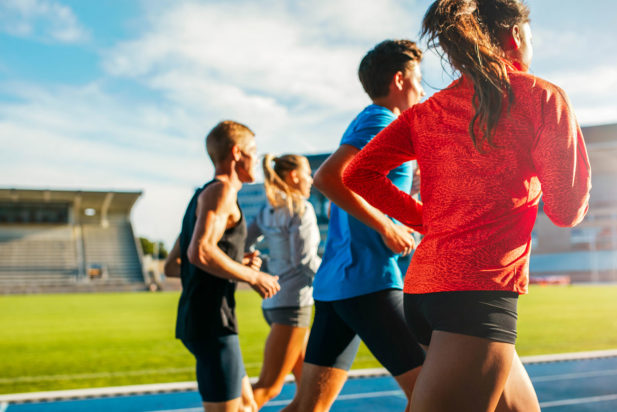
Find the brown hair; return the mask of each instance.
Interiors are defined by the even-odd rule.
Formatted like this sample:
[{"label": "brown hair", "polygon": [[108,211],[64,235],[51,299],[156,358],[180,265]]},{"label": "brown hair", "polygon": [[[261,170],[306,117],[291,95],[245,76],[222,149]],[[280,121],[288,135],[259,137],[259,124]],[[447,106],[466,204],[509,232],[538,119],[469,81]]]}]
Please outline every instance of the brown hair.
[{"label": "brown hair", "polygon": [[237,122],[229,120],[219,122],[210,132],[209,132],[205,139],[206,150],[213,163],[216,164],[224,160],[229,154],[233,145],[242,143],[248,137],[253,137],[254,133],[246,126]]},{"label": "brown hair", "polygon": [[389,90],[389,86],[394,75],[399,71],[404,73],[408,70],[412,69],[414,64],[419,64],[422,58],[422,52],[418,47],[415,42],[408,40],[385,40],[378,44],[363,57],[358,70],[358,75],[361,83],[365,91],[371,99],[388,96]]},{"label": "brown hair", "polygon": [[288,154],[276,157],[272,154],[266,154],[263,160],[264,182],[265,192],[269,203],[275,208],[282,207],[287,207],[291,215],[295,213],[301,216],[304,212],[305,208],[304,200],[301,194],[295,189],[290,187],[285,181],[287,174],[293,170],[297,170],[303,165],[308,165],[308,159],[300,155]]},{"label": "brown hair", "polygon": [[[485,139],[490,146],[495,147],[492,138],[495,129],[503,110],[504,97],[507,97],[506,109],[514,102],[514,98],[507,72],[507,62],[503,59],[504,55],[500,40],[503,35],[515,25],[529,22],[529,8],[520,0],[437,0],[429,8],[423,19],[422,37],[428,37],[428,46],[434,48],[439,45],[447,57],[452,67],[472,80],[474,87],[473,105],[475,112],[469,124],[469,132],[475,147],[481,151],[481,141]],[[479,138],[476,128],[481,130],[482,139]]]}]

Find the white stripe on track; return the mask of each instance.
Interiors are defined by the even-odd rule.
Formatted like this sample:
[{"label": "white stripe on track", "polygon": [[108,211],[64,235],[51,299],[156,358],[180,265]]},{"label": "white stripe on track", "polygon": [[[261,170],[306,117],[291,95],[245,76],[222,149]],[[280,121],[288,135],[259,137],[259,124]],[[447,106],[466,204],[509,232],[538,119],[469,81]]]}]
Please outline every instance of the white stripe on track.
[{"label": "white stripe on track", "polygon": [[161,410],[147,411],[150,412],[201,412],[204,410],[203,407],[195,407],[193,408],[174,409],[168,410]]},{"label": "white stripe on track", "polygon": [[[382,397],[399,396],[405,398],[405,396],[402,390],[391,390],[389,391],[385,391],[340,395],[336,398],[336,402],[351,400]],[[151,412],[198,412],[204,409],[200,407],[198,408],[188,408],[180,409],[162,410],[148,411]],[[287,399],[283,400],[277,400],[266,403],[265,407],[276,406],[284,406],[290,403],[292,399]]]},{"label": "white stripe on track", "polygon": [[597,396],[591,397],[577,398],[561,400],[545,402],[540,403],[540,407],[544,409],[547,408],[562,406],[575,405],[591,403],[607,401],[617,400],[617,394],[610,394],[612,395]]},{"label": "white stripe on track", "polygon": [[603,370],[584,372],[579,372],[563,374],[532,377],[531,379],[533,383],[540,382],[545,382],[561,380],[578,379],[582,378],[597,377],[602,377],[614,375],[617,375],[617,369],[613,369],[609,370]]},{"label": "white stripe on track", "polygon": [[[400,396],[404,398],[405,396],[402,390],[392,390],[388,391],[372,392],[365,393],[351,394],[339,395],[336,399],[337,402],[340,401],[360,399],[369,398],[373,398],[395,396]],[[266,406],[279,406],[286,405],[292,400],[287,400],[272,401],[267,403]]]},{"label": "white stripe on track", "polygon": [[562,353],[542,355],[526,356],[519,357],[524,364],[546,363],[566,361],[571,361],[602,358],[613,357],[617,357],[617,349],[613,349],[609,350],[604,350],[581,352]]},{"label": "white stripe on track", "polygon": [[1,402],[0,405],[0,412],[6,412],[9,406],[9,403],[7,402]]}]

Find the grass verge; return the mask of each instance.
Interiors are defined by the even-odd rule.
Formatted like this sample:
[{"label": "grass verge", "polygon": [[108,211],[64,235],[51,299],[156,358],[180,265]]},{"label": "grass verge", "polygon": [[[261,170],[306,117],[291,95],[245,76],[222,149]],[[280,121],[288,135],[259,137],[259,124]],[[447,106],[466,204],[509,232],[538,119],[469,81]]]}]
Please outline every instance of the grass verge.
[{"label": "grass verge", "polygon": [[[0,393],[11,393],[194,380],[193,358],[173,335],[178,293],[164,293],[77,294],[8,296],[0,296]],[[536,287],[519,300],[519,337],[517,346],[520,356],[529,355],[617,348],[617,285],[603,286]],[[237,293],[241,345],[248,375],[258,375],[268,328],[262,317],[259,297],[252,291],[242,290]],[[353,368],[379,367],[379,365],[367,349],[362,345]]]}]

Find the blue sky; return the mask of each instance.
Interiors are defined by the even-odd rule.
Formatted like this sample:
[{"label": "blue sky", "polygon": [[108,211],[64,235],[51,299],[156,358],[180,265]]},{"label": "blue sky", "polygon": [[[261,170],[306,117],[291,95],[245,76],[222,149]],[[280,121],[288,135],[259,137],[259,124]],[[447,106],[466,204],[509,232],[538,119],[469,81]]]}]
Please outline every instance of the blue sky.
[{"label": "blue sky", "polygon": [[[247,124],[256,132],[260,152],[289,152],[312,153],[332,151],[355,113],[369,103],[355,75],[358,64],[365,52],[384,38],[417,38],[421,19],[431,1],[317,0],[203,1],[163,0],[123,1],[43,0],[1,0],[0,5],[0,181],[2,187],[107,189],[145,191],[132,213],[137,234],[171,243],[176,235],[184,208],[194,188],[210,178],[213,170],[203,150],[203,135],[221,119],[234,119]],[[617,123],[617,1],[529,0],[535,51],[531,72],[563,87],[570,96],[581,125]],[[434,54],[428,54],[422,68],[428,94],[448,84],[451,78]]]}]

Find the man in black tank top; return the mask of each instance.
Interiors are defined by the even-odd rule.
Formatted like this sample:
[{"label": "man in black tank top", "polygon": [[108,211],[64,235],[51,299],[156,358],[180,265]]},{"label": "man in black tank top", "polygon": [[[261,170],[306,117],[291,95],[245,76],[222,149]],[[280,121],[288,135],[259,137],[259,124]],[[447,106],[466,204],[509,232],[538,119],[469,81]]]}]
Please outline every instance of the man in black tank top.
[{"label": "man in black tank top", "polygon": [[254,178],[253,171],[256,159],[256,146],[253,133],[246,126],[228,120],[218,124],[206,137],[206,148],[215,168],[215,178],[196,191],[187,208],[182,224],[181,232],[166,262],[165,271],[168,276],[180,275],[183,288],[178,307],[176,335],[195,357],[198,385],[205,411],[238,410],[242,406],[256,412],[250,384],[246,375],[239,346],[234,294],[238,280],[248,283],[263,297],[268,299],[279,291],[278,278],[259,271],[261,262],[256,255],[243,256],[246,233],[246,222],[237,202],[237,194],[244,182],[252,182]]}]

